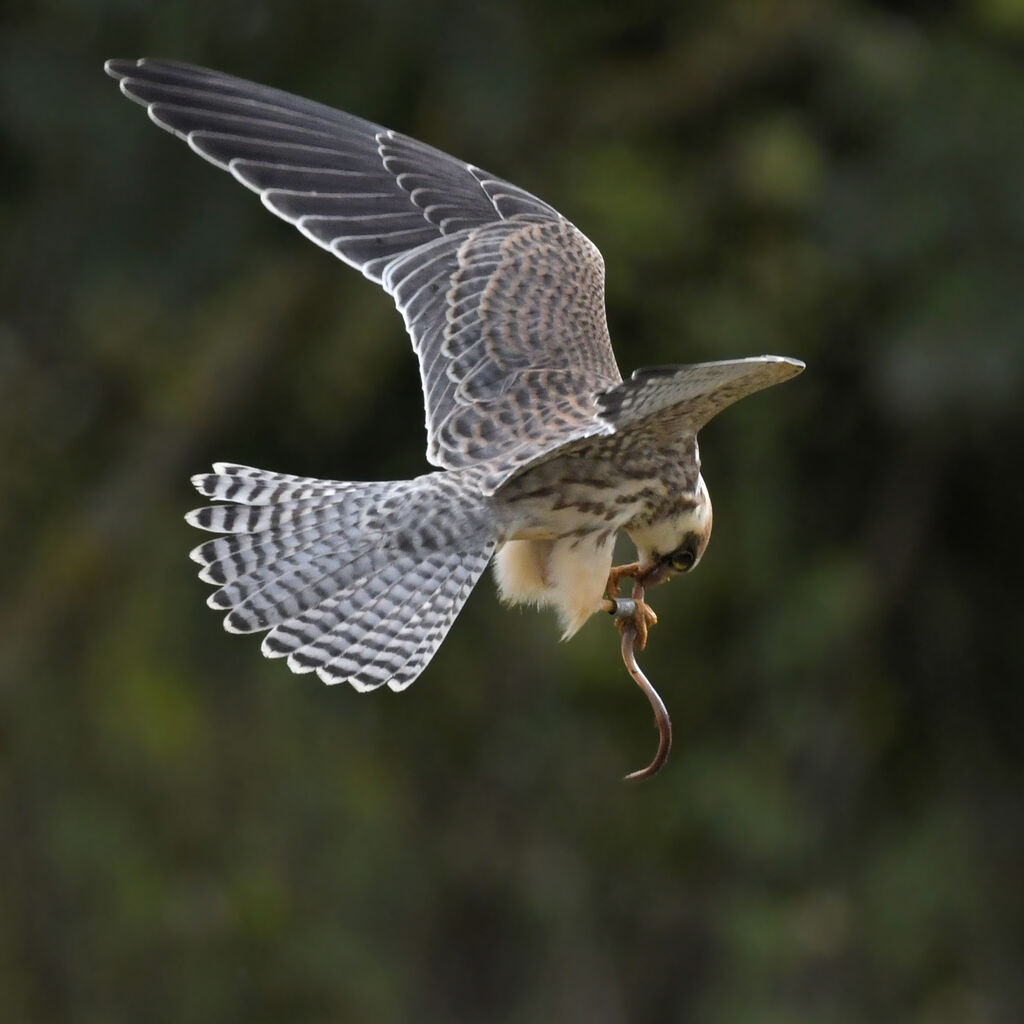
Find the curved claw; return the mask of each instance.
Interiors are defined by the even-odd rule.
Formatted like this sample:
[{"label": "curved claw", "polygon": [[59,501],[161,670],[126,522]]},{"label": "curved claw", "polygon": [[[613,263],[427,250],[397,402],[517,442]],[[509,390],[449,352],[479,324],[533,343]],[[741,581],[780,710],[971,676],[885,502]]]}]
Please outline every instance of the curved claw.
[{"label": "curved claw", "polygon": [[610,570],[604,593],[605,597],[615,601],[622,579],[629,578],[636,580],[639,574],[639,562],[634,562],[618,566],[613,566]]},{"label": "curved claw", "polygon": [[632,782],[647,779],[658,773],[667,761],[671,749],[672,737],[672,725],[666,706],[653,686],[639,667],[635,653],[640,639],[637,627],[637,607],[644,607],[642,586],[638,582],[634,589],[632,599],[614,599],[612,611],[622,635],[621,649],[623,661],[629,673],[648,699],[653,711],[659,735],[658,749],[652,761],[645,767],[624,776],[624,781]]}]

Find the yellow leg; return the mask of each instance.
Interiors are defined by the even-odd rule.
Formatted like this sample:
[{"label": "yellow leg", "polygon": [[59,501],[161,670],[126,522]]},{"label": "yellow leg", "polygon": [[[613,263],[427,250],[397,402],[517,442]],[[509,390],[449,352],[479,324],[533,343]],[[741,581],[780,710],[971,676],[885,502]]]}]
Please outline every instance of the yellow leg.
[{"label": "yellow leg", "polygon": [[[650,627],[656,624],[658,620],[654,611],[644,598],[644,589],[638,578],[639,567],[637,562],[612,568],[605,591],[606,597],[604,609],[616,617],[616,624],[620,631],[624,630],[627,622],[633,624],[635,631],[635,649],[641,651],[645,648]],[[622,578],[634,578],[631,606],[617,596]]]},{"label": "yellow leg", "polygon": [[636,579],[639,573],[639,562],[635,562],[617,566],[613,566],[610,571],[604,594],[613,600],[618,594],[622,579],[627,578]]}]

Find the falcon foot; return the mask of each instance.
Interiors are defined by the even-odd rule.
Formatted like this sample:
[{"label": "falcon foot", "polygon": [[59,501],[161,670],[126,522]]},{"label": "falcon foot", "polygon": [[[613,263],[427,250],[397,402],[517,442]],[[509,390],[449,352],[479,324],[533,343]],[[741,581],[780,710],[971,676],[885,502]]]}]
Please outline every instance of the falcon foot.
[{"label": "falcon foot", "polygon": [[613,566],[610,571],[604,595],[613,600],[618,593],[622,580],[626,578],[637,580],[640,572],[639,563],[635,561],[634,562],[618,566]]},{"label": "falcon foot", "polygon": [[[658,773],[667,761],[672,744],[672,729],[670,717],[662,699],[637,664],[635,652],[645,646],[648,627],[656,623],[657,618],[644,600],[644,589],[638,579],[634,585],[632,598],[609,598],[607,603],[622,637],[621,651],[624,664],[631,676],[647,697],[654,713],[656,726],[659,734],[659,745],[654,758],[648,766],[624,776],[624,781],[641,781]],[[633,568],[625,565],[623,569]]]},{"label": "falcon foot", "polygon": [[[635,562],[611,568],[605,590],[606,601],[603,608],[615,616],[617,627],[622,631],[625,617],[632,617],[635,628],[635,648],[642,651],[646,645],[649,628],[657,623],[658,619],[654,611],[644,599],[644,591],[639,579],[639,565]],[[631,599],[616,597],[621,581],[626,578],[634,579],[633,595]]]}]

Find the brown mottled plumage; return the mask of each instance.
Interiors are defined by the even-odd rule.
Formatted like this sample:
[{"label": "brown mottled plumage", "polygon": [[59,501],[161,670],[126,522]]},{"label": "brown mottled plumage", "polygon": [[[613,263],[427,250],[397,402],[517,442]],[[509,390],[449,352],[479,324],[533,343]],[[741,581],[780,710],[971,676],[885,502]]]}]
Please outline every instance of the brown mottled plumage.
[{"label": "brown mottled plumage", "polygon": [[347,680],[359,689],[407,687],[427,665],[493,554],[500,592],[507,600],[555,607],[569,636],[603,603],[616,533],[624,529],[638,546],[640,576],[649,584],[697,565],[711,532],[711,505],[700,471],[696,432],[714,415],[739,398],[799,373],[804,364],[776,356],[640,370],[623,382],[612,352],[604,311],[604,264],[598,249],[557,211],[520,188],[412,139],[320,104],[216,72],[169,60],[110,60],[106,67],[125,95],[146,107],[152,120],[259,195],[267,208],[389,292],[402,315],[418,358],[425,401],[428,460],[440,470],[408,481],[356,483],[307,479],[224,463],[192,479],[200,493],[221,503],[189,513],[191,524],[220,535],[193,550],[203,579],[218,586],[207,603],[226,612],[225,627],[232,632],[266,632],[262,652],[330,682]]}]

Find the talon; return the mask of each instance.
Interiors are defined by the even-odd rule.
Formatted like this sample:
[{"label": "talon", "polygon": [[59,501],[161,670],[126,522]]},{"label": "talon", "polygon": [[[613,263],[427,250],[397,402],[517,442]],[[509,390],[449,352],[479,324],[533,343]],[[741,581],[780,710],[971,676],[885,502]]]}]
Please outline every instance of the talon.
[{"label": "talon", "polygon": [[621,634],[631,627],[634,633],[636,650],[640,651],[645,648],[650,627],[658,623],[658,616],[644,598],[644,590],[639,581],[634,584],[632,598],[609,598],[602,604],[603,608],[615,617],[617,627]]},{"label": "talon", "polygon": [[617,566],[611,568],[604,593],[609,598],[614,600],[619,590],[622,578],[630,578],[636,580],[639,573],[639,562],[635,562]]},{"label": "talon", "polygon": [[636,644],[638,650],[645,650],[649,629],[659,621],[652,607],[641,598],[637,602],[635,617],[635,623],[637,639]]},{"label": "talon", "polygon": [[634,623],[636,631],[636,646],[638,650],[645,650],[649,629],[658,622],[657,616],[654,611],[641,597],[636,603],[636,610],[634,618]]},{"label": "talon", "polygon": [[[657,623],[658,619],[652,608],[644,601],[644,589],[640,581],[640,568],[638,561],[611,568],[605,590],[605,595],[608,603],[602,606],[618,618],[617,625],[621,633],[627,621],[631,622],[635,629],[636,641],[636,649],[642,651],[646,645],[649,628]],[[616,597],[623,579],[630,578],[634,580],[631,607],[627,612],[624,601],[620,607],[620,599]]]}]

